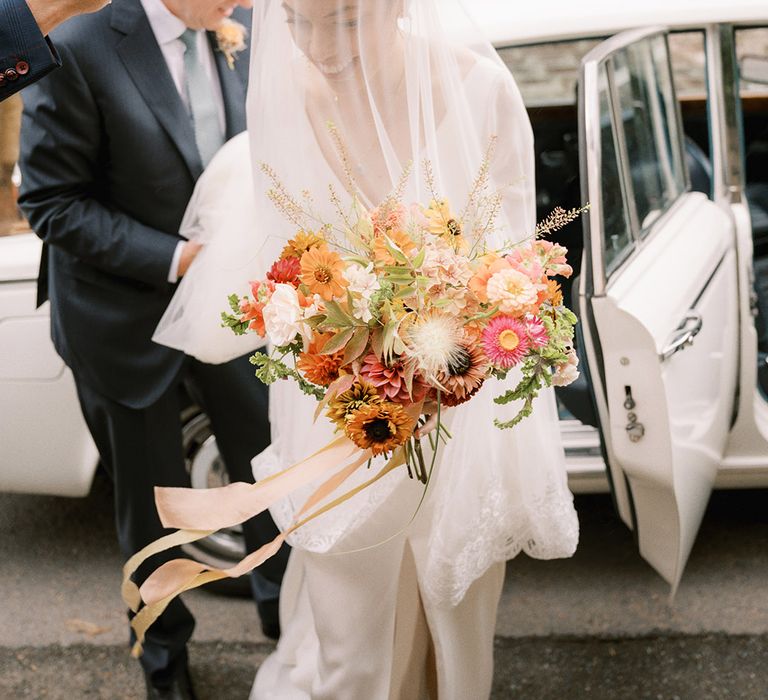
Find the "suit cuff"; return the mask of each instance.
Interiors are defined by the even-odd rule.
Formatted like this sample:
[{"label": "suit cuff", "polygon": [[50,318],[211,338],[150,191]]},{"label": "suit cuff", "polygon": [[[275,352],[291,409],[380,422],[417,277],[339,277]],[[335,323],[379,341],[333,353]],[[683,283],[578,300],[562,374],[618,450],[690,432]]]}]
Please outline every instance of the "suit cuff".
[{"label": "suit cuff", "polygon": [[174,251],[168,276],[168,283],[175,284],[179,279],[178,270],[184,245],[187,241],[179,241]]},{"label": "suit cuff", "polygon": [[4,41],[0,48],[0,100],[20,90],[27,85],[41,78],[55,68],[61,65],[61,60],[55,48],[48,38],[43,36],[25,1],[16,2],[9,6],[8,0],[1,0],[0,7],[3,11],[3,21],[6,25],[2,33]]}]

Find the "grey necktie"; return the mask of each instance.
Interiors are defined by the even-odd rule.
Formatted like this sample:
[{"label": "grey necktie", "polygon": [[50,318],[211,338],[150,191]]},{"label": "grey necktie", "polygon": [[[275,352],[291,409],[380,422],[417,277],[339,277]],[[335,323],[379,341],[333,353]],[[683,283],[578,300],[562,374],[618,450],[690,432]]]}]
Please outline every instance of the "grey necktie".
[{"label": "grey necktie", "polygon": [[197,32],[188,28],[180,37],[185,46],[184,62],[185,68],[185,85],[196,141],[203,165],[207,166],[214,155],[224,143],[224,136],[221,131],[217,106],[215,101],[213,87],[198,54],[197,41]]}]

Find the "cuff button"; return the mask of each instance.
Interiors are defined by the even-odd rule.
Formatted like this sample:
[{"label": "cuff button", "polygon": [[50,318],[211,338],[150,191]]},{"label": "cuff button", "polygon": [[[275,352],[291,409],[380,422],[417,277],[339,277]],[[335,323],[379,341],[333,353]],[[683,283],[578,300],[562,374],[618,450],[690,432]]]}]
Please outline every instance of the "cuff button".
[{"label": "cuff button", "polygon": [[29,62],[21,60],[16,63],[15,69],[17,73],[21,76],[25,75],[29,73],[30,67]]},{"label": "cuff button", "polygon": [[14,81],[18,79],[19,75],[15,69],[9,67],[4,73],[5,78],[9,81]]}]

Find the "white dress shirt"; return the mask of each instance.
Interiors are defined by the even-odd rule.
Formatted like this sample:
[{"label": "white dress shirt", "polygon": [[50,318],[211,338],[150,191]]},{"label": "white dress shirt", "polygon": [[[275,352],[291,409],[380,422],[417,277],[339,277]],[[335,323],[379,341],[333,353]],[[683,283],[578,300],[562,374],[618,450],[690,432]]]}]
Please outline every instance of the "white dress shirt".
[{"label": "white dress shirt", "polygon": [[[185,71],[184,58],[185,48],[180,38],[187,28],[183,21],[170,12],[162,0],[140,0],[173,80],[184,104],[189,109],[188,97],[185,88]],[[226,131],[226,122],[224,101],[213,52],[205,31],[197,30],[198,53],[212,85],[222,133]],[[168,281],[174,284],[178,279],[178,268],[184,243],[182,240],[176,247],[169,272]]]}]

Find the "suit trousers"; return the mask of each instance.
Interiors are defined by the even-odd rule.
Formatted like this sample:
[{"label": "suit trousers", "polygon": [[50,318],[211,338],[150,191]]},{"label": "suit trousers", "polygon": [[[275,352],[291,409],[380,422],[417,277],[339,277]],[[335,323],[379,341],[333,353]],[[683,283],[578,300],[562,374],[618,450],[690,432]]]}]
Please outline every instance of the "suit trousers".
[{"label": "suit trousers", "polygon": [[[183,454],[181,413],[185,389],[209,416],[218,447],[231,481],[253,482],[250,460],[270,443],[267,389],[256,378],[246,356],[221,365],[208,365],[187,357],[178,377],[156,402],[143,409],[128,408],[99,393],[75,376],[81,407],[105,468],[114,482],[117,536],[122,553],[127,558],[151,542],[171,531],[162,528],[154,501],[154,486],[186,487],[190,485]],[[186,644],[194,629],[194,618],[181,599],[176,598],[148,632],[141,661],[145,670],[158,683],[174,673],[178,663],[186,661]],[[243,524],[243,534],[249,552],[276,537],[278,530],[266,511]],[[263,565],[258,571],[275,589],[281,582],[288,555],[288,547],[284,546],[278,554]],[[178,550],[169,550],[148,560],[137,572],[136,580],[139,584],[163,562],[181,555]]]}]

